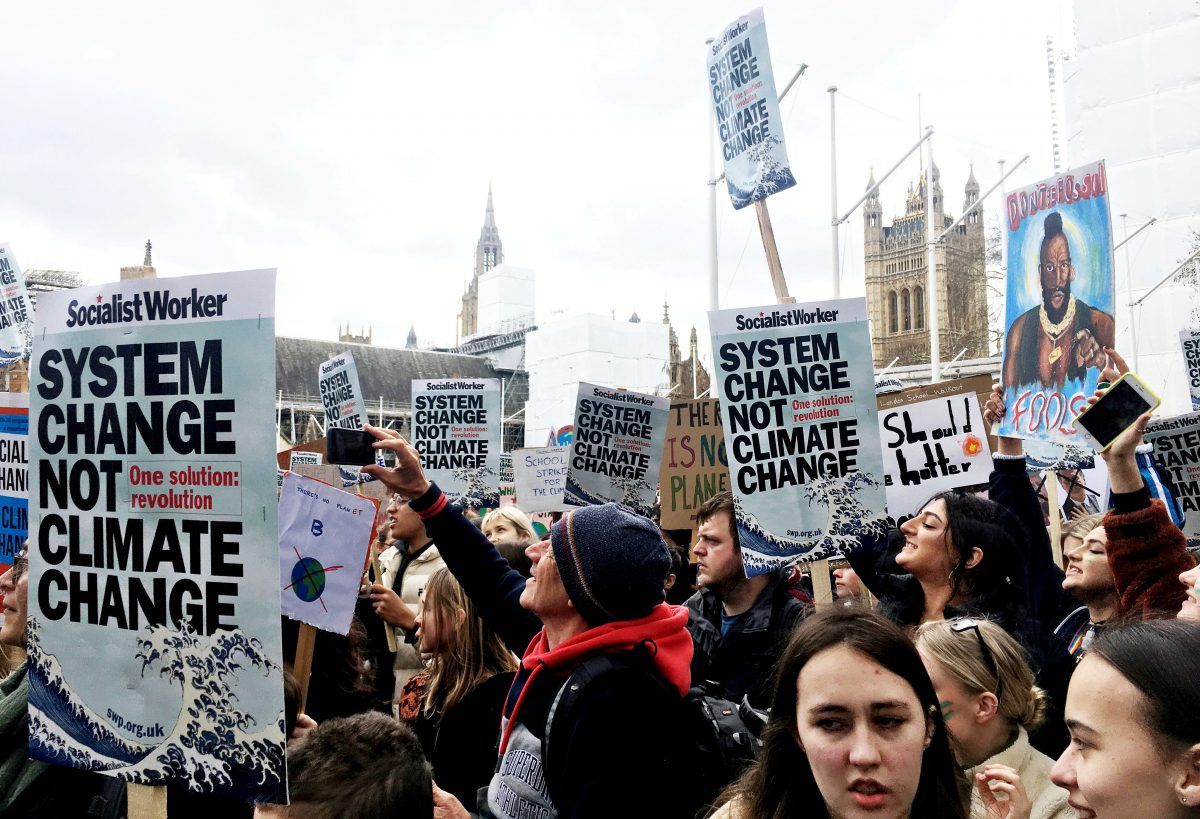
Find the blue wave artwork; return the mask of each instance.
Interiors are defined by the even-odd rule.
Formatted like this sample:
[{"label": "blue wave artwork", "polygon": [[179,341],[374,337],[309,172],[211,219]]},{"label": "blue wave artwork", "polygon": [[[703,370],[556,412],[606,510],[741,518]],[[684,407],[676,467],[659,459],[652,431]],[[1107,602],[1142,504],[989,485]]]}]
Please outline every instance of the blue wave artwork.
[{"label": "blue wave artwork", "polygon": [[[170,780],[185,781],[192,790],[204,793],[218,791],[248,799],[263,799],[274,791],[273,801],[286,802],[286,789],[280,774],[284,770],[283,747],[276,739],[283,728],[283,713],[270,731],[258,732],[253,718],[239,709],[231,682],[241,673],[281,673],[257,640],[236,629],[203,636],[184,625],[178,630],[151,625],[138,640],[136,659],[142,663],[143,676],[152,675],[181,692],[177,722],[168,729],[137,731],[134,726],[120,725],[117,715],[100,716],[92,711],[71,688],[55,655],[41,650],[36,619],[30,618],[28,643],[30,687],[30,754],[38,759],[60,765],[103,772],[125,780],[147,784],[164,784]],[[121,733],[156,734],[132,741]]]}]

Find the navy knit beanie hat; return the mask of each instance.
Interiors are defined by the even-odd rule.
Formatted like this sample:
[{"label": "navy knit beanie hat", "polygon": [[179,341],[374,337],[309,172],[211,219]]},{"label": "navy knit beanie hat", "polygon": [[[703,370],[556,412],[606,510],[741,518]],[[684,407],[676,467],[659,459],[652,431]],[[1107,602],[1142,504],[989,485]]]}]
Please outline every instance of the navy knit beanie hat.
[{"label": "navy knit beanie hat", "polygon": [[664,583],[671,564],[668,549],[658,528],[649,520],[618,504],[608,503],[571,510],[551,529],[551,543],[555,564],[569,599],[590,626],[597,626],[609,622],[643,617],[665,599]]}]

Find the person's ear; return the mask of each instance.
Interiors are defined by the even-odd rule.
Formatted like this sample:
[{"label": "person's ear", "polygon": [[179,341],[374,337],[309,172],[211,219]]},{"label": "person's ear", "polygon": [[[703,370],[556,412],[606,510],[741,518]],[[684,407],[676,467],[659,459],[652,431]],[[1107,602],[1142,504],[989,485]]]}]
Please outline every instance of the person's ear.
[{"label": "person's ear", "polygon": [[963,566],[964,570],[969,570],[977,566],[983,560],[983,551],[978,547],[972,547]]},{"label": "person's ear", "polygon": [[983,725],[998,717],[998,700],[994,693],[990,692],[985,692],[975,697],[975,712],[974,716],[977,724]]},{"label": "person's ear", "polygon": [[935,721],[932,717],[932,713],[937,710],[937,706],[930,706],[930,713],[926,715],[925,722],[925,737],[923,743],[923,750],[927,750],[931,746],[933,738],[936,732],[936,725]]},{"label": "person's ear", "polygon": [[664,584],[664,590],[671,590],[674,586],[677,579],[675,573],[669,573]]},{"label": "person's ear", "polygon": [[1174,782],[1175,793],[1183,805],[1193,807],[1200,806],[1200,744],[1195,744],[1185,750],[1179,758],[1179,770]]}]

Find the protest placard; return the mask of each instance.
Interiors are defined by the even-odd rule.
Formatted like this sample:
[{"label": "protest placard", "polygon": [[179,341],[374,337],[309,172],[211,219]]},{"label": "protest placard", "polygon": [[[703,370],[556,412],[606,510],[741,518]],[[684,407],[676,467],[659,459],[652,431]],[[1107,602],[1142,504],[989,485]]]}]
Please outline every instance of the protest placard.
[{"label": "protest placard", "polygon": [[515,482],[513,466],[513,453],[505,452],[500,454],[499,482],[498,486],[499,496],[498,505],[501,507],[509,505],[515,505],[516,501],[515,492]]},{"label": "protest placard", "polygon": [[0,572],[12,564],[13,558],[22,547],[28,533],[28,419],[29,393],[0,392]]},{"label": "protest placard", "polygon": [[564,499],[566,504],[573,507],[617,501],[642,515],[653,515],[670,402],[668,398],[580,383],[578,394]]},{"label": "protest placard", "polygon": [[1200,410],[1200,331],[1189,329],[1185,329],[1180,333],[1185,369],[1193,411]]},{"label": "protest placard", "polygon": [[528,514],[563,511],[568,508],[564,501],[570,446],[552,446],[548,447],[518,449],[513,454],[513,471],[517,506]]},{"label": "protest placard", "polygon": [[707,59],[708,78],[726,176],[726,184],[734,208],[738,209],[796,185],[796,181],[789,167],[762,9],[758,8],[730,23],[710,44]]},{"label": "protest placard", "polygon": [[721,403],[732,490],[735,496],[739,539],[748,576],[761,574],[798,559],[819,560],[839,554],[857,542],[860,535],[882,534],[886,528],[883,458],[880,445],[866,301],[861,298],[800,305],[789,304],[709,312],[717,389]]},{"label": "protest placard", "polygon": [[1072,422],[1094,392],[1107,358],[1102,348],[1114,346],[1114,288],[1111,229],[1104,162],[1097,162],[1009,193],[1006,198],[1008,272],[1006,294],[1006,335],[1002,367],[1006,415],[999,428],[999,435],[1068,444],[1078,441]]},{"label": "protest placard", "polygon": [[1179,416],[1152,420],[1146,429],[1145,440],[1152,445],[1152,456],[1158,469],[1169,478],[1185,516],[1184,531],[1191,545],[1200,544],[1200,411]]},{"label": "protest placard", "polygon": [[308,451],[303,451],[294,449],[290,451],[289,468],[294,469],[299,466],[317,466],[323,464],[323,456],[320,452]]},{"label": "protest placard", "polygon": [[[370,422],[358,377],[356,365],[352,352],[346,351],[322,363],[318,369],[319,391],[324,409],[327,431],[330,427],[361,430]],[[356,466],[338,465],[342,485],[347,486],[376,480],[364,473]],[[377,463],[382,466],[384,462],[381,455]]]},{"label": "protest placard", "polygon": [[377,509],[376,501],[294,474],[285,477],[278,507],[280,585],[283,615],[323,630],[344,635],[348,633],[371,540]]},{"label": "protest placard", "polygon": [[991,378],[987,375],[920,386],[880,396],[877,402],[884,461],[888,514],[896,521],[912,516],[933,494],[964,486],[987,483],[991,469],[991,455],[979,398],[986,398],[991,392]]},{"label": "protest placard", "polygon": [[184,278],[136,280],[41,294],[31,376],[31,517],[29,652],[29,750],[33,758],[155,785],[177,782],[191,790],[276,802],[286,799],[279,588],[274,450],[274,271],[247,271]]},{"label": "protest placard", "polygon": [[5,366],[27,356],[32,334],[33,311],[27,293],[24,276],[8,244],[0,244],[0,366]]},{"label": "protest placard", "polygon": [[729,472],[719,400],[714,399],[676,401],[671,403],[660,475],[660,525],[665,529],[695,529],[695,514],[700,505],[713,496],[729,489]]},{"label": "protest placard", "polygon": [[498,379],[413,379],[412,384],[413,403],[412,444],[418,451],[426,475],[457,503],[469,508],[496,507],[498,503],[502,444],[500,383]]}]

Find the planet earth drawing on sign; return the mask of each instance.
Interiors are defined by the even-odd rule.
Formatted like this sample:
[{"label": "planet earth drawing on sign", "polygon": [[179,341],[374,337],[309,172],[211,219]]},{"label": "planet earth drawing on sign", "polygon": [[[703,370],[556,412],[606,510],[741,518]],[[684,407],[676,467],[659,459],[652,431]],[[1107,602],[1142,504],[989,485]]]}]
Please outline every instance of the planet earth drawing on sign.
[{"label": "planet earth drawing on sign", "polygon": [[291,571],[291,582],[283,591],[292,590],[296,597],[305,602],[320,602],[323,608],[327,609],[321,598],[326,588],[326,574],[344,568],[342,565],[325,566],[317,559],[313,557],[304,557],[293,547],[297,560]]}]

